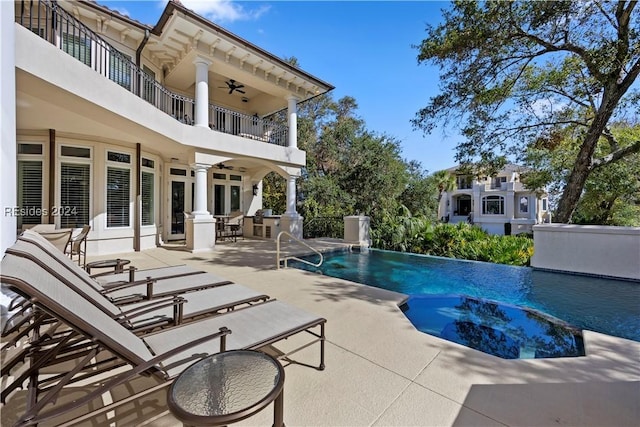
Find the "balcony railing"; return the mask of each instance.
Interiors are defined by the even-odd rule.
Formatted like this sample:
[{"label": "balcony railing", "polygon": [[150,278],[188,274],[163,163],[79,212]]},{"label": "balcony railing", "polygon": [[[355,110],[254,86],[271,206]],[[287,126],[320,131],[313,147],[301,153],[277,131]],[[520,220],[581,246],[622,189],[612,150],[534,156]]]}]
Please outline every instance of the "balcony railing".
[{"label": "balcony railing", "polygon": [[[23,0],[20,4],[16,19],[18,23],[80,61],[102,75],[134,94],[150,103],[163,112],[186,124],[192,125],[195,111],[195,99],[172,92],[155,80],[155,77],[134,63],[130,57],[119,51],[54,2],[43,0]],[[286,146],[288,127],[211,104],[209,104],[209,124],[212,129],[259,141]]]}]

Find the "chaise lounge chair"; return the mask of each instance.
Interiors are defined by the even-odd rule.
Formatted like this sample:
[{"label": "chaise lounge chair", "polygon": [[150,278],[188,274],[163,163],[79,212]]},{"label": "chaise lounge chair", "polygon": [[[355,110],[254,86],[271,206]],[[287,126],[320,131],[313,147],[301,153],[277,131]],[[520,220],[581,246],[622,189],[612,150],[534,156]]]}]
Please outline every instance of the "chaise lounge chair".
[{"label": "chaise lounge chair", "polygon": [[[36,233],[26,230],[17,240],[26,242],[38,248],[62,266],[113,301],[130,302],[160,298],[228,284],[232,283],[214,274],[197,271],[188,272],[189,268],[184,266],[175,267],[173,274],[167,271],[171,268],[164,267],[161,274],[156,278],[149,276],[144,279],[131,282],[118,280],[106,282],[103,286],[83,270],[74,265],[64,254],[60,253],[41,236]],[[188,281],[182,278],[188,274]]]},{"label": "chaise lounge chair", "polygon": [[[200,316],[214,314],[224,310],[230,310],[239,306],[267,300],[268,296],[241,285],[225,281],[220,285],[193,291],[185,294],[177,292],[151,301],[130,302],[129,296],[125,297],[124,304],[119,304],[123,299],[113,299],[104,294],[91,280],[83,280],[84,271],[67,259],[57,260],[37,245],[23,240],[18,240],[11,248],[7,249],[5,257],[9,256],[11,263],[5,263],[9,269],[14,269],[18,277],[28,282],[35,280],[27,266],[27,260],[39,265],[53,277],[90,301],[106,314],[135,330],[142,330],[167,325],[177,325]],[[194,276],[188,276],[189,281]]]},{"label": "chaise lounge chair", "polygon": [[[0,265],[1,269],[0,281],[69,328],[71,332],[59,341],[48,343],[51,349],[34,352],[34,364],[27,377],[22,377],[28,385],[32,398],[27,400],[25,412],[16,425],[25,426],[47,421],[58,422],[60,416],[67,414],[72,410],[100,403],[103,394],[141,374],[155,374],[160,384],[105,407],[90,411],[80,418],[86,420],[99,414],[117,409],[119,405],[138,398],[169,384],[191,362],[226,349],[258,349],[305,331],[316,337],[313,341],[281,357],[287,357],[298,350],[316,342],[320,342],[320,370],[324,369],[324,327],[326,320],[276,300],[272,300],[164,330],[140,337],[100,309],[82,295],[69,287],[41,264],[29,258],[20,257],[7,252]],[[93,360],[105,351],[114,356],[112,366],[130,365],[131,369],[108,380],[91,392],[73,402],[48,409],[49,404],[54,403],[63,389],[78,380],[90,378],[97,373],[105,373],[105,366],[97,368]],[[50,367],[61,361],[70,361],[69,351],[72,347],[77,350],[75,368],[50,379],[39,376],[42,366]],[[30,274],[30,282],[21,279],[26,268]],[[311,330],[320,327],[320,333]],[[70,344],[79,338],[78,344]]]}]

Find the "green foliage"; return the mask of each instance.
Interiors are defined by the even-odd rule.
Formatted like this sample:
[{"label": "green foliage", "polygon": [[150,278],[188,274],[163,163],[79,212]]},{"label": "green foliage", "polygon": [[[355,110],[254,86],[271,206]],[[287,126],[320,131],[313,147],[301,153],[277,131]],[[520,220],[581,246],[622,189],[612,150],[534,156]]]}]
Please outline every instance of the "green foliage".
[{"label": "green foliage", "polygon": [[[611,152],[598,154],[597,146],[602,137],[610,139],[609,127],[639,108],[640,100],[635,82],[640,72],[640,15],[635,1],[586,2],[476,1],[456,0],[443,13],[444,21],[436,26],[427,26],[426,37],[418,47],[418,62],[430,62],[440,67],[440,91],[413,119],[414,126],[428,133],[437,126],[455,124],[465,138],[457,147],[456,160],[460,163],[477,165],[480,169],[495,168],[509,156],[518,158],[529,149],[537,150],[536,156],[544,158],[558,140],[571,138],[575,144],[562,160],[566,168],[562,185],[558,189],[558,208],[555,219],[561,222],[570,221],[590,175],[603,164],[617,162],[640,150],[640,139],[625,147],[613,140]],[[543,181],[550,177],[539,176]]]},{"label": "green foliage", "polygon": [[327,95],[304,103],[299,113],[300,130],[299,146],[307,152],[307,167],[298,183],[298,209],[308,222],[309,227],[319,227],[319,232],[324,229],[319,218],[331,218],[357,214],[369,215],[374,222],[396,211],[405,202],[422,215],[430,212],[433,206],[428,198],[432,190],[418,162],[407,163],[401,157],[400,142],[385,135],[379,135],[366,130],[364,123],[356,114],[357,104],[353,98],[347,96],[335,102]]},{"label": "green foliage", "polygon": [[263,208],[270,209],[277,213],[283,213],[286,209],[286,180],[278,174],[272,172],[263,177],[263,190],[262,194],[263,200]]},{"label": "green foliage", "polygon": [[421,218],[415,218],[407,216],[386,217],[384,222],[372,230],[373,246],[382,249],[404,251],[423,254],[520,266],[529,265],[533,250],[533,240],[528,236],[510,236],[490,235],[477,226],[473,226],[466,223],[450,224],[434,224]]},{"label": "green foliage", "polygon": [[[617,161],[605,163],[593,170],[586,182],[581,199],[572,218],[572,222],[579,224],[592,224],[626,226],[640,226],[640,153],[632,153]],[[531,171],[522,175],[522,181],[530,188],[547,186],[552,197],[559,195],[565,185],[573,165],[573,161],[579,148],[574,133],[564,132],[540,137],[535,146],[526,151],[526,163],[532,167]],[[640,140],[640,125],[632,125],[620,122],[613,125],[610,131],[612,138],[601,137],[596,148],[595,155],[599,157],[606,157],[617,150],[630,147],[635,141]],[[611,141],[616,141],[613,147]]]}]

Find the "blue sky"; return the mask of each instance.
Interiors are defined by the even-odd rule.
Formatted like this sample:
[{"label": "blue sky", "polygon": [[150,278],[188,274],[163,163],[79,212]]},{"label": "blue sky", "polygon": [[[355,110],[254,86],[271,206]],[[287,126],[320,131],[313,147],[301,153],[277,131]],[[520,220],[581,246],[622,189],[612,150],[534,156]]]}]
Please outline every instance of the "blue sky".
[{"label": "blue sky", "polygon": [[[427,23],[436,24],[441,18],[441,10],[449,5],[445,2],[433,1],[263,1],[208,1],[180,0],[184,5],[238,35],[280,57],[296,57],[302,69],[334,85],[333,97],[337,100],[345,96],[354,97],[359,106],[358,114],[365,122],[368,130],[389,135],[400,141],[405,160],[418,160],[429,173],[455,165],[454,148],[459,139],[452,130],[436,129],[429,137],[413,129],[410,121],[418,110],[426,105],[430,97],[438,93],[438,69],[429,65],[417,63],[418,50],[413,47],[423,40]],[[146,24],[155,25],[167,1],[98,1],[98,3],[118,11]]]}]

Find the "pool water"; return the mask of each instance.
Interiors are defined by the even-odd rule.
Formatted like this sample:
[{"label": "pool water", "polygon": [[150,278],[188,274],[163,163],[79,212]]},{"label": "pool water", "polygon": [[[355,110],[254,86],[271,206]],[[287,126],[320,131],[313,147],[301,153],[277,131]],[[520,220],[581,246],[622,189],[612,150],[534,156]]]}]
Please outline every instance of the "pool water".
[{"label": "pool water", "polygon": [[410,296],[433,295],[464,295],[514,306],[530,308],[563,321],[580,329],[586,329],[640,342],[640,283],[587,276],[547,272],[526,267],[518,267],[489,263],[370,249],[359,252],[342,251],[325,254],[325,261],[319,269],[299,262],[289,262],[290,266],[406,294]]},{"label": "pool water", "polygon": [[584,345],[581,332],[559,321],[532,310],[525,309],[496,302],[456,295],[457,296],[411,296],[400,308],[416,328],[425,333],[436,336],[506,359],[521,359],[584,356]]}]

